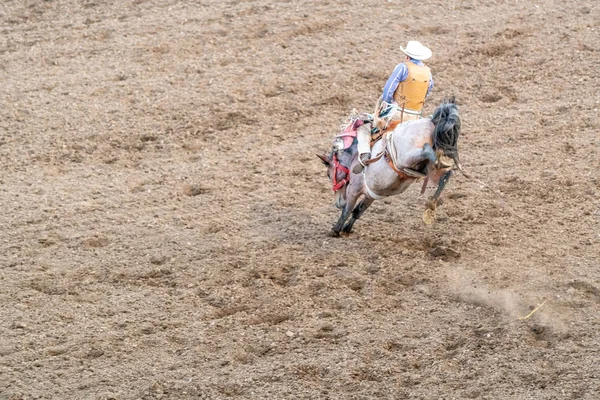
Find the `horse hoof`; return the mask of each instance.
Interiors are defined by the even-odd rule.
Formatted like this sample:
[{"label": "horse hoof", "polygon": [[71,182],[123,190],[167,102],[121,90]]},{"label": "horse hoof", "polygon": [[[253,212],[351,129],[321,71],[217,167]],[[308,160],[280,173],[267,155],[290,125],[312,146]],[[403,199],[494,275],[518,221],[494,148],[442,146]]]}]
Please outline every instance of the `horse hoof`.
[{"label": "horse hoof", "polygon": [[339,237],[340,235],[340,233],[336,231],[332,230],[327,233],[327,236],[332,237]]}]

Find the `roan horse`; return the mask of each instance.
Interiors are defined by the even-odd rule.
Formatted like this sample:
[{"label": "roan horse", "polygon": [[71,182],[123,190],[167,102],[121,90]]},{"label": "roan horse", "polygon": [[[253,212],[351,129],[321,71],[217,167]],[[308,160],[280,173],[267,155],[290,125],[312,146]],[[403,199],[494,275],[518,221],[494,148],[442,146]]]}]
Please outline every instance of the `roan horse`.
[{"label": "roan horse", "polygon": [[431,117],[399,124],[372,147],[372,154],[380,158],[369,165],[361,173],[356,174],[351,171],[358,161],[356,143],[346,149],[334,146],[331,152],[325,156],[318,156],[328,168],[328,177],[332,181],[336,205],[342,212],[332,231],[332,236],[339,236],[340,232],[350,233],[356,221],[375,200],[403,193],[411,184],[420,179],[424,179],[421,194],[429,183],[437,185],[437,190],[428,202],[428,208],[434,210],[442,191],[453,173],[453,166],[460,168],[457,147],[457,142],[460,132],[460,119],[456,103],[452,98],[439,105]]}]

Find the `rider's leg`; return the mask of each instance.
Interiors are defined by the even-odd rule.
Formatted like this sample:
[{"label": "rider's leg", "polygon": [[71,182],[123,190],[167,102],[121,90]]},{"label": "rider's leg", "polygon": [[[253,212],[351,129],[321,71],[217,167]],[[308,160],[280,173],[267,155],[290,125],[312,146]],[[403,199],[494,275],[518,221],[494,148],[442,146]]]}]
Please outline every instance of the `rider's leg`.
[{"label": "rider's leg", "polygon": [[371,156],[370,152],[371,132],[371,123],[366,123],[357,128],[357,136],[358,144],[357,144],[359,155],[358,163],[353,169],[353,173],[359,173],[363,170],[365,163]]}]

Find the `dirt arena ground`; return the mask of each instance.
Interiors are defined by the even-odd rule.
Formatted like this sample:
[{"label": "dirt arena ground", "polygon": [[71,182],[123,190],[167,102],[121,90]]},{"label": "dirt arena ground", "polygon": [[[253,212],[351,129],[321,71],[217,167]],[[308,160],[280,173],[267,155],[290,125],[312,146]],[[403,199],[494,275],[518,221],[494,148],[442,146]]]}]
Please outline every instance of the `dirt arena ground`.
[{"label": "dirt arena ground", "polygon": [[[600,204],[599,200],[600,10],[597,1],[432,1],[342,1],[4,0],[0,5],[0,305],[0,399],[600,399]],[[451,180],[436,223],[427,227],[421,220],[425,200],[414,186],[404,195],[374,204],[346,238],[326,236],[338,216],[323,166],[314,154],[326,152],[340,125],[353,109],[370,111],[392,69],[402,58],[397,46],[418,39],[435,52],[429,63],[437,84],[425,110],[430,113],[445,96],[456,94],[464,124],[459,153],[467,170],[502,194],[495,195],[479,183],[459,176]]]}]

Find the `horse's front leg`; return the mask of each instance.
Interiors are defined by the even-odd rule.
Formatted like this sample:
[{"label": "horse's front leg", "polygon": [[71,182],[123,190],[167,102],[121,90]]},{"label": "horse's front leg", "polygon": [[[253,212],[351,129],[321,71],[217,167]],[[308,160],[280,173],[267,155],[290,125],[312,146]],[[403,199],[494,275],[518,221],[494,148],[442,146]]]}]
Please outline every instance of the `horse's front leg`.
[{"label": "horse's front leg", "polygon": [[331,235],[335,237],[339,236],[341,232],[345,222],[356,204],[357,198],[353,196],[346,198],[346,203],[343,208],[340,216],[336,224],[332,229]]},{"label": "horse's front leg", "polygon": [[366,194],[365,196],[353,210],[351,219],[345,224],[342,230],[345,233],[350,233],[356,220],[358,220],[366,210],[375,200]]}]

